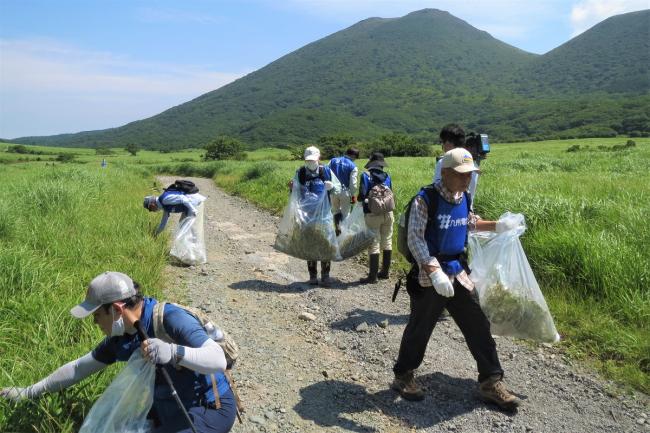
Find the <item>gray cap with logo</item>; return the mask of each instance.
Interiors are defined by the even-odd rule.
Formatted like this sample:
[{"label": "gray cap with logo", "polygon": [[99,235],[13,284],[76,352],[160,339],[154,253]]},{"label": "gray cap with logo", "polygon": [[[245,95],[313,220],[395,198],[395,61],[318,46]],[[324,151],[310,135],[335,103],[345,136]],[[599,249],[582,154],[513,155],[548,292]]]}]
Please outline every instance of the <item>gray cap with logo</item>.
[{"label": "gray cap with logo", "polygon": [[124,273],[107,271],[94,278],[89,284],[85,300],[80,304],[72,308],[70,311],[73,316],[77,318],[83,318],[91,314],[95,311],[102,305],[122,300],[136,295],[136,290],[132,279]]}]

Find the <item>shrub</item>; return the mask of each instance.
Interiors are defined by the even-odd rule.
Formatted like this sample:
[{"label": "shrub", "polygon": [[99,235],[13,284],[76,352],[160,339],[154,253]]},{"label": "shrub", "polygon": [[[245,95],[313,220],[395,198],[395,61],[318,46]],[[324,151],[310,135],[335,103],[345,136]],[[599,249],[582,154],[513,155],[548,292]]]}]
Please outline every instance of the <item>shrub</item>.
[{"label": "shrub", "polygon": [[61,153],[56,157],[56,161],[57,161],[65,163],[71,162],[75,159],[75,155],[74,154],[66,153]]},{"label": "shrub", "polygon": [[238,160],[245,159],[244,144],[237,139],[225,136],[220,136],[204,147],[205,152],[204,161],[227,159],[234,159]]},{"label": "shrub", "polygon": [[580,151],[580,145],[571,145],[567,150],[567,152],[576,152]]},{"label": "shrub", "polygon": [[115,154],[115,152],[109,148],[107,147],[98,147],[95,149],[96,155],[111,155]]}]

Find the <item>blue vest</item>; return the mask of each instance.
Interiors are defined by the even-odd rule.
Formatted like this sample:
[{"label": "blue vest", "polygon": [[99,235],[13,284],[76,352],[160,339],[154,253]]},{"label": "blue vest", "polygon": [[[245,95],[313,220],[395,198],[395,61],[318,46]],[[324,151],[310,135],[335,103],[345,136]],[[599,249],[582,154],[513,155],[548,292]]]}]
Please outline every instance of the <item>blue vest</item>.
[{"label": "blue vest", "polygon": [[[331,172],[328,166],[319,166],[319,169],[313,172],[305,167],[298,169],[299,174],[301,170],[304,172],[304,184],[300,179],[300,173],[298,176],[300,187],[301,198],[305,198],[311,195],[319,196],[326,191],[324,181],[331,181]],[[323,167],[323,178],[319,177],[320,167]]]},{"label": "blue vest", "polygon": [[[462,201],[458,204],[453,204],[448,202],[438,193],[435,198],[437,201],[437,209],[435,215],[429,215],[427,226],[425,230],[425,239],[431,256],[435,256],[439,261],[444,272],[449,275],[457,275],[464,269],[458,259],[448,256],[457,256],[464,252],[467,237],[469,209],[468,204],[467,195],[463,194]],[[421,190],[418,195],[428,204],[429,199],[425,191]]]},{"label": "blue vest", "polygon": [[[185,368],[177,369],[170,365],[163,366],[169,374],[181,400],[187,408],[197,406],[202,402],[211,402],[215,400],[210,377]],[[171,391],[161,373],[156,372],[153,406],[165,425],[164,417],[178,414],[178,406],[172,396]],[[139,336],[126,334],[118,338],[116,358],[121,361],[127,361],[135,350],[139,350],[141,342]],[[148,336],[155,337],[153,323],[153,308],[157,301],[153,298],[144,298],[143,310],[140,321]],[[215,373],[219,395],[224,395],[230,388],[224,373]],[[166,304],[165,311],[170,307],[179,308]]]},{"label": "blue vest", "polygon": [[182,213],[187,212],[186,206],[182,204],[172,205],[166,205],[163,201],[165,197],[171,194],[178,195],[186,195],[181,191],[172,190],[168,190],[163,192],[158,198],[158,200],[161,204],[162,208],[167,212],[172,213]]},{"label": "blue vest", "polygon": [[347,188],[351,187],[350,186],[350,176],[352,172],[356,167],[355,163],[349,158],[345,156],[340,156],[342,157],[337,157],[330,160],[329,166],[341,183],[343,185]]}]

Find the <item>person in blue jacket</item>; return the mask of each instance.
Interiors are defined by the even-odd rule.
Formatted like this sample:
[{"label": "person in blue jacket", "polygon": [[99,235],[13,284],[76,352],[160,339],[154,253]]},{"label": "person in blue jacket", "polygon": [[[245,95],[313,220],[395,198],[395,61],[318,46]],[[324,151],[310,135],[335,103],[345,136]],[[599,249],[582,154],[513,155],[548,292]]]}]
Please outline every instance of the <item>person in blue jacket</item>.
[{"label": "person in blue jacket", "polygon": [[[370,211],[367,198],[369,193],[373,186],[378,185],[385,185],[392,190],[392,182],[390,176],[384,170],[388,165],[384,159],[384,155],[380,152],[373,152],[370,157],[368,162],[364,167],[369,171],[362,173],[358,201],[363,204],[364,214],[366,225],[376,233],[375,239],[373,243],[369,248],[369,273],[367,277],[361,279],[360,282],[364,284],[369,284],[376,283],[379,279],[388,279],[392,255],[392,241],[394,217],[393,211],[375,215]],[[380,251],[383,251],[382,262],[382,268],[379,272],[379,259]]]},{"label": "person in blue jacket", "polygon": [[[309,212],[309,203],[317,204],[322,193],[327,193],[329,198],[330,191],[336,193],[341,190],[341,185],[338,179],[328,166],[320,165],[320,150],[314,146],[308,146],[304,152],[304,165],[297,169],[293,180],[289,182],[290,191],[294,188],[299,188],[300,197],[304,211]],[[331,261],[321,261],[321,285],[327,287],[331,285],[330,271],[331,267]],[[317,261],[308,260],[307,263],[310,285],[318,285],[318,280]]]},{"label": "person in blue jacket", "polygon": [[196,216],[198,211],[198,207],[206,198],[198,193],[192,194],[188,194],[182,191],[168,188],[159,196],[146,196],[142,205],[152,213],[163,209],[163,215],[160,223],[155,232],[156,236],[163,231],[167,223],[171,213],[181,213],[181,222],[184,218]]},{"label": "person in blue jacket", "polygon": [[[200,322],[187,311],[173,304],[166,304],[163,311],[163,326],[175,343],[171,344],[158,339],[154,334],[153,312],[157,299],[143,296],[138,285],[128,275],[118,272],[104,272],[91,281],[84,301],[70,310],[74,318],[82,318],[92,315],[94,322],[106,336],[93,350],[81,357],[64,365],[39,382],[24,388],[11,387],[0,390],[0,396],[16,401],[35,398],[45,393],[58,391],[71,386],[117,361],[127,361],[135,350],[141,350],[145,358],[167,370],[174,386],[197,431],[201,433],[225,433],[230,431],[236,416],[236,401],[224,372],[226,368],[226,359],[222,347],[208,336]],[[153,406],[150,415],[153,426],[152,433],[190,433],[191,429],[162,375],[156,371]],[[149,337],[144,343],[137,334],[133,324],[139,320]],[[213,388],[216,384],[218,404]],[[214,375],[216,383],[212,383],[210,375]]]},{"label": "person in blue jacket", "polygon": [[341,184],[341,189],[339,193],[330,195],[337,237],[340,233],[340,224],[349,214],[351,210],[351,206],[356,203],[356,197],[358,186],[358,169],[354,161],[359,157],[359,150],[355,148],[349,148],[343,156],[332,158],[328,164],[330,169],[336,176],[339,180]]}]

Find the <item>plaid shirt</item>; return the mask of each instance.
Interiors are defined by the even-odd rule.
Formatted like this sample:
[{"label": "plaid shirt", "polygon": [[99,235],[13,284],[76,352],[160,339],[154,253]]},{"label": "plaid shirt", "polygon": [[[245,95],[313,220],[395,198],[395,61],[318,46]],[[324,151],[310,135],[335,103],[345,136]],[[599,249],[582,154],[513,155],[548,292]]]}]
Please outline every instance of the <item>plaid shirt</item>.
[{"label": "plaid shirt", "polygon": [[[426,203],[421,197],[417,197],[412,203],[410,213],[408,227],[408,246],[418,265],[427,264],[440,268],[440,264],[435,257],[430,255],[427,243],[425,239],[425,234],[428,218],[428,208]],[[463,193],[453,193],[446,188],[441,182],[436,182],[434,186],[444,199],[450,203],[455,204],[460,203],[463,197]],[[458,280],[459,283],[470,291],[474,289],[474,284],[464,270],[454,276],[449,275],[450,281]],[[432,287],[433,285],[429,276],[420,265],[419,280],[420,287]],[[479,217],[470,211],[468,222],[468,230],[474,230]]]}]

